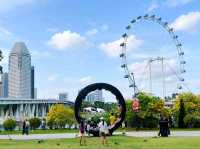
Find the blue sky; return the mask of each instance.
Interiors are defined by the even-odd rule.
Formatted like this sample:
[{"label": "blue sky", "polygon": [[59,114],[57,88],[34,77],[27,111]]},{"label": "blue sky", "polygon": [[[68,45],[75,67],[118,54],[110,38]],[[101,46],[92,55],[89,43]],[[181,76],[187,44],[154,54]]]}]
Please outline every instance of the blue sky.
[{"label": "blue sky", "polygon": [[[175,28],[175,31],[183,45],[183,49],[185,52],[186,68],[187,72],[184,76],[187,84],[191,91],[198,93],[200,85],[199,76],[200,68],[198,67],[200,63],[199,58],[200,53],[199,49],[200,35],[200,4],[198,0],[100,0],[102,1],[82,0],[22,0],[0,0],[0,47],[3,51],[5,57],[2,63],[6,72],[7,69],[8,54],[15,41],[24,41],[32,54],[32,62],[35,67],[36,75],[36,86],[38,90],[38,97],[43,98],[53,97],[56,98],[59,92],[69,92],[69,100],[74,100],[79,90],[88,84],[96,82],[104,82],[113,84],[120,89],[125,97],[131,97],[132,90],[128,88],[128,81],[123,78],[124,73],[120,69],[121,61],[118,55],[120,51],[118,46],[120,41],[121,36],[124,32],[125,28],[132,19],[136,17],[147,13],[162,17],[166,21]],[[152,22],[142,22],[135,25],[131,31],[130,50],[128,53],[128,62],[130,69],[134,71],[139,88],[144,89],[148,89],[148,73],[145,69],[146,62],[149,57],[153,57],[162,56],[169,60],[167,62],[174,70],[178,70],[176,64],[178,60],[176,48],[166,32],[159,25]],[[153,92],[158,95],[161,95],[160,85],[161,86],[160,64],[153,64],[154,71],[153,88]],[[168,68],[166,68],[167,74],[166,78],[168,94],[174,92],[178,82]]]}]

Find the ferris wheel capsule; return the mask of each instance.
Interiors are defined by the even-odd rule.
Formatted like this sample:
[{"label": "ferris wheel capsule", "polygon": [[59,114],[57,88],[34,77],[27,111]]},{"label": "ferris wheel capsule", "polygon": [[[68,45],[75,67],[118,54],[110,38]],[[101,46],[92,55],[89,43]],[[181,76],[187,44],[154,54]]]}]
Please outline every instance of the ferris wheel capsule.
[{"label": "ferris wheel capsule", "polygon": [[120,55],[121,58],[125,56],[124,52],[123,54],[122,52]]},{"label": "ferris wheel capsule", "polygon": [[180,52],[179,55],[179,56],[183,56],[184,54],[184,52]]},{"label": "ferris wheel capsule", "polygon": [[186,64],[186,61],[180,61],[180,64]]},{"label": "ferris wheel capsule", "polygon": [[138,20],[142,18],[142,16],[138,16],[137,19]]},{"label": "ferris wheel capsule", "polygon": [[145,13],[144,18],[146,18],[150,15],[146,14]]},{"label": "ferris wheel capsule", "polygon": [[124,75],[124,78],[129,78],[129,75]]},{"label": "ferris wheel capsule", "polygon": [[182,88],[182,86],[178,86],[178,89],[181,90]]},{"label": "ferris wheel capsule", "polygon": [[153,19],[155,18],[155,15],[153,15],[151,16],[149,17]]},{"label": "ferris wheel capsule", "polygon": [[161,17],[156,20],[160,21],[162,20],[162,19]]},{"label": "ferris wheel capsule", "polygon": [[125,33],[121,36],[124,38],[126,38],[127,37],[127,33]]},{"label": "ferris wheel capsule", "polygon": [[121,67],[121,68],[125,68],[126,66],[126,64],[122,64]]},{"label": "ferris wheel capsule", "polygon": [[125,28],[128,30],[132,27],[129,25]]},{"label": "ferris wheel capsule", "polygon": [[135,23],[136,21],[134,18],[131,22],[131,23]]},{"label": "ferris wheel capsule", "polygon": [[165,28],[168,24],[168,22],[164,22],[164,23]]},{"label": "ferris wheel capsule", "polygon": [[177,39],[178,37],[179,36],[175,35],[174,34],[173,39]]}]

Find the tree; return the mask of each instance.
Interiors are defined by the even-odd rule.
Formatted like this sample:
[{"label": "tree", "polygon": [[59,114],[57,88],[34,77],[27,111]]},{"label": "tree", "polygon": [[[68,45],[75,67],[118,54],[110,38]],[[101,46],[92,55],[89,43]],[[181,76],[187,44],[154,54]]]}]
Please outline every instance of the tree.
[{"label": "tree", "polygon": [[30,128],[34,130],[38,128],[38,126],[39,128],[41,124],[41,120],[38,118],[37,117],[29,119],[30,124]]},{"label": "tree", "polygon": [[[185,92],[178,95],[175,101],[175,105],[173,109],[172,110],[173,118],[174,116],[176,126],[180,127],[179,126],[179,118],[181,103],[184,105],[184,109],[185,113],[184,120],[185,127],[197,127],[200,115],[200,96],[198,95],[196,95],[190,92]],[[194,124],[195,122],[195,126]]]},{"label": "tree", "polygon": [[184,121],[185,113],[185,109],[183,100],[181,98],[180,103],[179,113],[178,120],[178,127],[180,128],[184,128],[185,126]]},{"label": "tree", "polygon": [[163,116],[168,117],[169,115],[169,110],[164,107],[164,101],[160,99],[160,98],[144,92],[142,92],[136,97],[138,97],[140,104],[140,111],[138,112],[137,113],[132,110],[132,100],[126,100],[126,109],[127,107],[126,119],[129,127],[135,127],[140,128],[138,127],[152,128],[157,127],[160,115],[165,115]]},{"label": "tree", "polygon": [[67,107],[62,104],[55,104],[57,105],[53,105],[50,109],[47,115],[47,123],[50,128],[64,128],[66,124],[72,125],[74,121],[74,113],[72,109],[71,108],[67,106]]},{"label": "tree", "polygon": [[10,118],[8,118],[8,119],[4,121],[3,126],[5,130],[7,130],[11,131],[15,129],[16,125],[16,121]]},{"label": "tree", "polygon": [[190,114],[187,114],[184,118],[184,122],[186,126],[190,128],[194,127],[195,128],[199,128],[200,126],[200,117],[199,113],[194,113]]},{"label": "tree", "polygon": [[99,101],[95,101],[94,104],[95,107],[98,108],[104,109],[104,102]]}]

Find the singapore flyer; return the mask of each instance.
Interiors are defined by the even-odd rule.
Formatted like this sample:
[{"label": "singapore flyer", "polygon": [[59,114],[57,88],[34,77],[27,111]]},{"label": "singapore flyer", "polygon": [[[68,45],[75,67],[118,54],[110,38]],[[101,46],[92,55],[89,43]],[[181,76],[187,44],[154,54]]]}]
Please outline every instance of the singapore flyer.
[{"label": "singapore flyer", "polygon": [[[185,66],[186,62],[184,58],[184,52],[182,48],[182,44],[179,39],[178,35],[176,34],[174,30],[168,22],[162,20],[162,18],[154,15],[147,15],[137,17],[131,20],[129,24],[125,28],[126,30],[124,34],[122,35],[123,41],[120,45],[121,49],[120,57],[122,62],[121,67],[125,72],[124,78],[128,79],[129,87],[134,89],[133,92],[133,96],[137,96],[139,91],[146,91],[153,94],[166,98],[171,95],[178,93],[185,89],[188,89],[185,83],[185,75],[186,71]],[[137,51],[135,51],[134,56],[129,53],[129,48],[131,43],[129,42],[131,37],[135,37],[136,32],[140,38],[145,38],[144,45]],[[160,36],[159,40],[155,39],[156,34],[151,34],[146,37],[144,32],[148,32],[148,29],[153,30],[159,30],[160,34],[157,35]],[[139,62],[132,64],[133,58],[137,59],[137,57]],[[142,31],[141,26],[149,28]],[[151,45],[155,45],[153,49]],[[154,90],[159,90],[157,92]],[[151,49],[148,48],[151,46]],[[146,53],[146,55],[143,54]]]}]

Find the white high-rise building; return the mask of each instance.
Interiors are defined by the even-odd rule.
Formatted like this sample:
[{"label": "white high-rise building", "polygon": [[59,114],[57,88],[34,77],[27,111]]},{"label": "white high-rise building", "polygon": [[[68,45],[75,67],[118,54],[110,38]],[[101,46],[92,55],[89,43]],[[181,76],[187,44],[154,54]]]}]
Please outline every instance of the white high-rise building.
[{"label": "white high-rise building", "polygon": [[96,90],[90,93],[86,96],[86,101],[91,102],[99,101],[104,102],[103,95],[103,94],[102,90]]},{"label": "white high-rise building", "polygon": [[59,93],[59,100],[62,101],[67,101],[68,99],[68,93],[66,92],[62,92],[64,93]]},{"label": "white high-rise building", "polygon": [[18,42],[14,44],[14,45],[9,56],[9,70],[8,77],[9,75],[8,82],[8,95],[9,97],[22,98],[31,98],[31,56],[24,42]]}]

